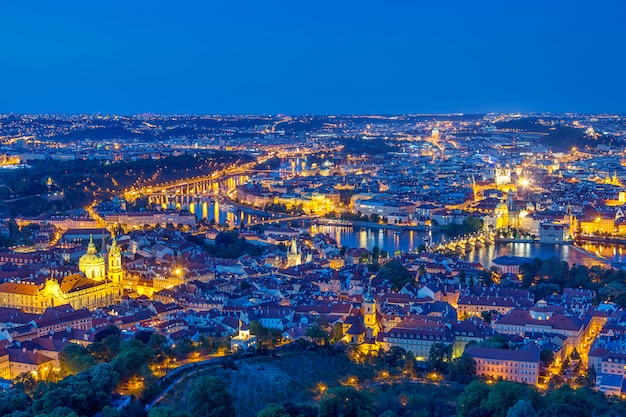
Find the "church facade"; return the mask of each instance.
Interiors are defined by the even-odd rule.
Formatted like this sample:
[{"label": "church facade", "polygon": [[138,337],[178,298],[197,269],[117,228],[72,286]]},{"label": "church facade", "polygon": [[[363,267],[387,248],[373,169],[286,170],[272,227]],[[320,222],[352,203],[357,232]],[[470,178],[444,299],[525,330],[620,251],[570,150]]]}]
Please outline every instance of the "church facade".
[{"label": "church facade", "polygon": [[34,282],[7,282],[0,284],[0,307],[19,308],[31,313],[41,313],[48,308],[66,304],[70,304],[75,309],[86,308],[91,310],[110,305],[120,300],[123,294],[123,283],[122,254],[114,239],[108,254],[108,269],[104,256],[98,253],[92,239],[90,240],[87,251],[79,260],[79,267],[80,273],[55,277],[53,273],[44,284],[38,284]]}]

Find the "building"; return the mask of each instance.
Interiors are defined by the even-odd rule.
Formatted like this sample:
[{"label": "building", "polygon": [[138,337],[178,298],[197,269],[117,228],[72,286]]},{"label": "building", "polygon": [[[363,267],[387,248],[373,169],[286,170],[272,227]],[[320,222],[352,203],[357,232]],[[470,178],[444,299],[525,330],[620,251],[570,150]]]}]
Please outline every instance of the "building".
[{"label": "building", "polygon": [[473,347],[466,350],[465,353],[472,357],[476,363],[476,373],[480,376],[484,376],[495,379],[502,379],[534,385],[538,383],[540,368],[540,351],[534,344],[530,344],[526,350],[517,350]]},{"label": "building", "polygon": [[366,329],[366,338],[375,338],[378,334],[381,329],[380,320],[380,314],[378,311],[376,301],[368,290],[364,295],[364,299],[362,305],[362,310],[364,325]]},{"label": "building", "polygon": [[561,244],[567,241],[567,239],[569,232],[566,226],[559,223],[555,223],[549,222],[547,223],[541,223],[538,229],[539,235],[539,242],[544,243]]},{"label": "building", "polygon": [[494,211],[495,221],[495,225],[496,231],[503,228],[507,228],[509,225],[509,210],[505,202],[499,202]]},{"label": "building", "polygon": [[257,337],[250,334],[249,324],[240,323],[238,335],[231,339],[231,350],[236,351],[246,351],[255,347],[256,347]]},{"label": "building", "polygon": [[302,264],[302,255],[298,247],[296,239],[292,238],[287,256],[287,267],[297,266]]},{"label": "building", "polygon": [[529,258],[516,256],[501,256],[496,258],[492,260],[493,265],[497,267],[502,274],[506,273],[519,274],[520,266],[525,263],[531,263],[533,259]]},{"label": "building", "polygon": [[518,335],[522,337],[528,333],[542,334],[543,333],[550,333],[562,335],[566,337],[566,351],[568,355],[575,346],[579,351],[583,350],[581,345],[584,338],[586,327],[585,323],[579,318],[575,316],[568,316],[558,312],[544,301],[540,300],[537,305],[529,310],[524,310],[516,309],[512,310],[506,315],[499,318],[496,322],[492,324],[493,329],[501,334]]},{"label": "building", "polygon": [[451,324],[446,320],[434,317],[418,316],[412,316],[404,319],[394,327],[385,332],[379,332],[376,341],[385,351],[395,346],[400,347],[414,355],[418,361],[423,361],[427,360],[431,348],[435,343],[439,343],[452,346],[455,338]]},{"label": "building", "polygon": [[42,379],[46,379],[47,377],[53,369],[54,364],[54,360],[38,352],[30,351],[25,348],[13,347],[5,349],[8,353],[10,366],[10,379],[16,379],[20,374],[29,373],[37,380]]},{"label": "building", "polygon": [[41,313],[47,308],[69,304],[75,309],[87,308],[91,310],[113,304],[122,298],[123,285],[122,255],[114,239],[108,255],[108,271],[105,265],[104,255],[98,253],[92,239],[90,240],[87,251],[79,260],[79,274],[57,275],[51,273],[43,285],[32,281],[3,282],[0,286],[0,307],[18,308],[30,313]]}]

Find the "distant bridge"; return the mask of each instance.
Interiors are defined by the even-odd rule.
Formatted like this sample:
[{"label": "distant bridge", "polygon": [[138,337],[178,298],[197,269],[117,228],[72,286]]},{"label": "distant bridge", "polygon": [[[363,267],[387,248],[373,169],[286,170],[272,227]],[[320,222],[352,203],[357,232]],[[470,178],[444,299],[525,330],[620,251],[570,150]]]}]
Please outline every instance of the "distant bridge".
[{"label": "distant bridge", "polygon": [[320,218],[320,215],[303,215],[299,216],[283,217],[277,218],[261,220],[256,222],[247,223],[246,226],[250,226],[268,224],[274,223],[294,221],[307,220],[311,220]]},{"label": "distant bridge", "polygon": [[469,235],[460,236],[448,241],[443,241],[430,247],[430,249],[436,252],[453,252],[457,254],[462,254],[477,249],[494,244],[495,242],[495,233],[490,231],[483,230]]}]

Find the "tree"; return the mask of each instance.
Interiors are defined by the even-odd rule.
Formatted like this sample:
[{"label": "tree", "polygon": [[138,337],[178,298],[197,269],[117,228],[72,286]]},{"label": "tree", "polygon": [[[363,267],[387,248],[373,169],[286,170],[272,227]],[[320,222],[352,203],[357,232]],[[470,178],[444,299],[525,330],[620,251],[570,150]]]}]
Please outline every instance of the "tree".
[{"label": "tree", "polygon": [[348,386],[343,386],[328,390],[319,402],[319,417],[334,417],[338,416],[349,417],[366,417],[373,416],[374,408],[371,399],[367,393]]},{"label": "tree", "polygon": [[588,372],[585,379],[585,386],[586,386],[590,388],[595,388],[596,386],[596,381],[597,373],[594,366],[590,366],[592,367],[589,367]]},{"label": "tree", "polygon": [[96,360],[92,357],[87,349],[81,345],[70,343],[63,348],[59,354],[59,360],[61,371],[61,375],[77,374],[90,368],[96,365]]},{"label": "tree", "polygon": [[120,352],[111,363],[115,371],[119,373],[121,382],[124,383],[134,376],[138,376],[142,372],[142,367],[146,364],[152,363],[156,356],[155,351],[151,348],[136,340],[125,341],[121,347]]},{"label": "tree", "polygon": [[462,384],[467,384],[473,380],[476,375],[476,364],[472,357],[464,353],[459,357],[453,360],[449,368],[449,379],[458,382]]},{"label": "tree", "polygon": [[464,219],[462,224],[463,228],[463,233],[468,234],[474,233],[479,231],[483,229],[484,223],[483,219],[477,217],[469,216]]},{"label": "tree", "polygon": [[554,353],[552,349],[544,348],[540,350],[540,360],[547,366],[548,366],[553,362],[554,358]]},{"label": "tree", "polygon": [[102,342],[95,342],[89,345],[88,345],[87,349],[93,358],[100,362],[109,362],[113,359],[114,355],[111,351],[110,346]]},{"label": "tree", "polygon": [[68,407],[64,406],[53,408],[50,412],[37,414],[37,417],[79,417],[79,416],[75,411]]},{"label": "tree", "polygon": [[403,375],[410,378],[415,378],[418,376],[415,356],[411,353],[409,352],[406,356],[403,367]]},{"label": "tree", "polygon": [[176,409],[176,408],[164,406],[159,406],[151,408],[148,413],[148,417],[193,417],[188,412]]},{"label": "tree", "polygon": [[202,376],[194,384],[189,395],[189,402],[192,415],[197,416],[213,417],[230,416],[235,415],[235,409],[230,395],[224,382],[218,378],[213,376]]},{"label": "tree", "polygon": [[403,348],[396,346],[392,346],[389,350],[385,351],[382,350],[378,353],[380,358],[387,368],[391,368],[403,365],[405,360],[408,356],[407,352]]},{"label": "tree", "polygon": [[167,345],[167,338],[164,336],[160,334],[156,333],[152,333],[148,341],[147,345],[156,351],[160,351],[164,348],[163,347]]},{"label": "tree", "polygon": [[561,376],[557,375],[553,375],[548,382],[548,390],[552,391],[562,387],[565,382]]},{"label": "tree", "polygon": [[613,301],[621,296],[626,293],[626,285],[620,282],[610,282],[598,291],[598,295],[600,299],[608,301]]},{"label": "tree", "polygon": [[254,320],[250,322],[250,334],[257,336],[258,347],[262,348],[273,349],[277,345],[279,341],[283,334],[277,329],[272,329],[264,327],[260,322]]},{"label": "tree", "polygon": [[530,401],[520,400],[512,406],[507,412],[506,417],[536,417],[537,414]]},{"label": "tree", "polygon": [[595,414],[593,401],[595,398],[593,391],[585,387],[575,391],[567,385],[563,385],[562,387],[548,394],[546,398],[546,404],[545,408],[541,410],[541,415],[552,416],[565,416],[590,417]]},{"label": "tree", "polygon": [[307,328],[304,335],[310,338],[318,344],[324,344],[328,343],[328,334],[323,330],[316,324],[308,327]]},{"label": "tree", "polygon": [[[258,413],[258,417],[292,417],[290,415],[282,404],[278,404],[270,403],[263,409]],[[153,416],[148,416],[151,417]]]},{"label": "tree", "polygon": [[477,415],[475,411],[481,407],[482,402],[486,399],[489,394],[490,390],[489,386],[483,382],[475,380],[470,383],[459,397],[457,404],[457,417],[469,417],[473,415]]},{"label": "tree", "polygon": [[521,399],[529,395],[529,387],[525,385],[508,381],[500,381],[493,385],[486,400],[481,405],[490,412],[493,417],[505,417],[510,408]]},{"label": "tree", "polygon": [[[421,278],[425,277],[427,275],[427,271],[425,266],[424,265],[420,265],[418,268],[418,276]],[[462,272],[464,272],[463,269]]]},{"label": "tree", "polygon": [[119,379],[119,373],[114,370],[112,365],[108,363],[103,363],[97,365],[93,367],[89,370],[89,374],[91,378],[91,383],[95,390],[105,392],[109,392],[113,391],[116,387],[118,383]]},{"label": "tree", "polygon": [[492,317],[492,312],[490,311],[482,311],[481,314],[482,319],[487,323],[491,323]]},{"label": "tree", "polygon": [[428,360],[430,364],[433,369],[440,372],[446,372],[447,370],[448,364],[451,360],[452,350],[452,346],[442,343],[434,343],[431,347],[429,353]]},{"label": "tree", "polygon": [[17,376],[14,380],[14,386],[18,389],[24,391],[25,393],[29,393],[37,386],[37,382],[33,376],[30,372],[24,372]]},{"label": "tree", "polygon": [[191,339],[187,337],[180,340],[174,345],[172,346],[174,355],[179,359],[185,359],[194,351],[194,347]]},{"label": "tree", "polygon": [[404,287],[405,284],[409,283],[414,282],[414,278],[408,269],[397,260],[391,260],[381,267],[378,273],[378,275],[381,279],[389,281],[392,285],[392,290],[396,291]]},{"label": "tree", "polygon": [[377,264],[380,256],[380,249],[378,246],[374,246],[372,249],[372,262],[375,264]]},{"label": "tree", "polygon": [[333,325],[331,340],[331,343],[336,343],[343,339],[344,335],[343,328],[343,324],[340,322],[338,322]]},{"label": "tree", "polygon": [[4,392],[0,392],[0,415],[4,416],[17,411],[25,411],[29,408],[30,398],[26,394],[18,389],[12,389]]},{"label": "tree", "polygon": [[458,276],[459,281],[461,284],[465,284],[466,282],[466,272],[463,268],[459,273]]},{"label": "tree", "polygon": [[121,330],[115,326],[111,325],[112,326],[109,326],[105,329],[98,332],[94,335],[94,342],[101,342],[106,338],[112,335],[115,335],[120,336],[121,334]]}]

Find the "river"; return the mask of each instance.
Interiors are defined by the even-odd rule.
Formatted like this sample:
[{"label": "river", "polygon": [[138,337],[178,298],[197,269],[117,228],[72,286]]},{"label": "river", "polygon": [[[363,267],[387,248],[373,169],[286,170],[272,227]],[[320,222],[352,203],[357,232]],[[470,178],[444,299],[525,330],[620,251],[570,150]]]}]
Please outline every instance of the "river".
[{"label": "river", "polygon": [[[405,230],[399,235],[390,229],[380,229],[346,226],[312,225],[309,230],[310,234],[321,233],[327,234],[337,241],[340,245],[350,247],[361,247],[371,249],[376,246],[392,255],[397,252],[407,252],[415,249],[424,243],[424,238],[428,232],[421,232]],[[491,267],[493,258],[507,255],[546,259],[553,257],[566,260],[570,265],[574,264],[590,266],[608,264],[572,245],[563,245],[532,243],[499,243],[468,252],[462,257],[467,261],[480,263],[486,268]],[[432,232],[432,243],[438,243],[444,238],[448,239],[443,233]],[[585,249],[593,253],[597,253],[597,248],[592,245],[586,245]],[[614,251],[605,247],[599,255],[603,256]],[[615,249],[616,253],[620,254],[623,249]]]},{"label": "river", "polygon": [[[608,245],[583,244],[585,251],[572,245],[562,245],[531,243],[499,243],[468,252],[462,257],[467,261],[480,263],[486,268],[492,267],[492,260],[497,257],[507,255],[546,259],[553,257],[565,260],[571,265],[575,264],[588,266],[599,265],[609,265],[608,261],[604,262],[597,258],[602,257],[612,262],[626,262],[626,248]],[[370,250],[376,246],[392,255],[396,253],[414,251],[425,242],[424,237],[428,237],[428,232],[405,230],[398,234],[392,229],[327,225],[312,225],[306,230],[313,235],[319,233],[327,234],[338,242],[340,246],[366,248]],[[227,223],[231,226],[239,225],[242,218],[249,224],[264,218],[260,216],[212,201],[204,201],[192,210],[196,215],[198,219],[205,217],[209,220],[214,220],[221,224]],[[447,236],[440,232],[432,232],[431,241],[436,244],[443,239],[450,240]]]}]

